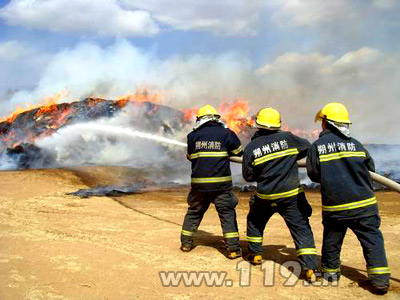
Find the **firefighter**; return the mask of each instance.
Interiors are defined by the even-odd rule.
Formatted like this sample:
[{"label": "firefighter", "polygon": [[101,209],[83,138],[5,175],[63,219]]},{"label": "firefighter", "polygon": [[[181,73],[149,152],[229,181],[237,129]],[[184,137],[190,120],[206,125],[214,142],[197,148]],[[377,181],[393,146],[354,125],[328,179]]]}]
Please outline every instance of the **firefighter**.
[{"label": "firefighter", "polygon": [[371,285],[374,292],[381,294],[388,292],[390,272],[386,258],[382,233],[379,229],[380,223],[377,201],[373,189],[369,170],[374,172],[374,162],[368,152],[359,141],[351,137],[349,128],[351,123],[346,107],[340,103],[329,103],[316,114],[316,121],[322,121],[322,131],[318,140],[313,143],[309,151],[307,159],[307,173],[311,180],[321,184],[323,227],[324,225],[321,268],[322,274],[329,280],[338,280],[340,276],[340,253],[344,237],[348,228],[354,232],[361,244]]},{"label": "firefighter", "polygon": [[300,138],[289,132],[281,131],[281,120],[279,112],[272,108],[265,108],[260,110],[256,116],[256,125],[258,129],[251,141],[244,149],[242,171],[244,179],[251,182],[256,181],[257,185],[256,195],[250,198],[250,210],[247,217],[247,237],[249,253],[249,261],[254,264],[262,264],[263,240],[263,233],[266,225],[273,214],[278,213],[283,217],[294,241],[298,257],[307,281],[316,281],[314,271],[317,267],[316,258],[316,251],[313,234],[308,219],[311,215],[312,210],[306,199],[305,195],[299,181],[297,160],[304,158],[307,154],[310,144],[307,140]]},{"label": "firefighter", "polygon": [[219,216],[225,242],[228,252],[227,257],[231,259],[241,257],[241,250],[239,242],[239,235],[235,209],[238,201],[233,192],[229,156],[242,156],[243,153],[240,141],[236,134],[225,126],[215,108],[210,105],[207,105],[200,108],[198,113],[195,127],[193,131],[188,134],[187,140],[188,148],[187,157],[191,162],[192,166],[191,183],[191,190],[187,199],[189,207],[184,220],[181,233],[181,250],[188,253],[193,247],[193,236],[199,226],[204,214],[209,207],[210,203],[214,203]]}]

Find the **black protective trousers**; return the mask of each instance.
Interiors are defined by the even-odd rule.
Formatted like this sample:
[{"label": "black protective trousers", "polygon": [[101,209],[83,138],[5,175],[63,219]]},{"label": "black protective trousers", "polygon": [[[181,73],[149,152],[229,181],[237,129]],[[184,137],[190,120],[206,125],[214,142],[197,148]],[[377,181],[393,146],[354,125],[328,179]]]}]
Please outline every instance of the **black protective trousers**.
[{"label": "black protective trousers", "polygon": [[214,203],[219,216],[224,237],[227,248],[230,251],[240,251],[238,226],[237,224],[235,207],[237,206],[238,200],[231,189],[226,191],[214,192],[199,192],[191,191],[188,196],[187,200],[189,207],[184,219],[181,234],[181,243],[187,245],[192,245],[193,241],[193,235],[197,230],[205,213],[209,207],[211,203]]},{"label": "black protective trousers", "polygon": [[312,210],[305,197],[304,193],[299,194],[289,198],[274,200],[265,200],[261,199],[256,196],[251,197],[250,202],[250,210],[247,219],[247,237],[249,253],[262,255],[263,250],[262,246],[263,242],[263,233],[266,225],[273,214],[278,213],[282,216],[290,232],[295,244],[299,261],[303,269],[317,269],[316,250],[313,234],[307,217],[311,216]]},{"label": "black protective trousers", "polygon": [[343,220],[327,219],[323,220],[324,229],[323,236],[322,259],[322,271],[328,273],[340,273],[340,255],[342,244],[348,228],[352,230],[360,242],[363,250],[363,254],[366,261],[368,274],[371,281],[372,285],[383,287],[389,286],[390,271],[388,265],[384,247],[384,242],[382,234],[379,228],[380,224],[380,219],[379,215],[375,215],[354,219]]}]

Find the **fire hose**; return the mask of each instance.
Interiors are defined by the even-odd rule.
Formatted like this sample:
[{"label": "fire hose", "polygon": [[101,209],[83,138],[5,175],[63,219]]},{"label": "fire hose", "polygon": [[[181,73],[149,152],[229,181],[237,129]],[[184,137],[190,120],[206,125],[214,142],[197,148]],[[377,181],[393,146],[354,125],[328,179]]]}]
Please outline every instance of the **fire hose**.
[{"label": "fire hose", "polygon": [[[388,188],[389,189],[397,192],[400,193],[400,184],[390,179],[373,172],[370,171],[371,179],[376,182]],[[232,156],[231,158],[230,156],[230,160],[235,163],[242,164],[242,157],[238,157]],[[305,168],[306,166],[306,161],[307,160],[304,159],[297,161],[299,167]]]}]

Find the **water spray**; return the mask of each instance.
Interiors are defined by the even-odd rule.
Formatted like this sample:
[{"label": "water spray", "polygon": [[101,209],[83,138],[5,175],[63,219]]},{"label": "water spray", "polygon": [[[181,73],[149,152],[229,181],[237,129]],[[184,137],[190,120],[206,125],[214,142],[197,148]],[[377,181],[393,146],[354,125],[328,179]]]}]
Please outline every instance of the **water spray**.
[{"label": "water spray", "polygon": [[125,127],[117,126],[113,125],[82,123],[83,124],[78,124],[70,126],[70,128],[76,129],[78,132],[82,130],[90,130],[91,132],[98,131],[114,135],[125,135],[131,137],[137,137],[156,141],[162,143],[166,143],[183,147],[187,147],[186,144],[175,140],[159,136],[152,134],[139,131],[130,129]]}]

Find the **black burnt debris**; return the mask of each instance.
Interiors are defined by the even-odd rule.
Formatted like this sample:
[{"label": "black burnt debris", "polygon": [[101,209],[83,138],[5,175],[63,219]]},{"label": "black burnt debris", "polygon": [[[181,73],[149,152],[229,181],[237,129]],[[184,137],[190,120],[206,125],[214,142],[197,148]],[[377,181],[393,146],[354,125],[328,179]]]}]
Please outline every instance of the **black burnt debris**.
[{"label": "black burnt debris", "polygon": [[112,196],[114,197],[126,195],[135,194],[141,193],[141,185],[123,186],[101,186],[101,185],[96,187],[88,189],[81,189],[75,192],[69,193],[66,194],[69,195],[76,196],[82,198],[87,198],[97,196]]},{"label": "black burnt debris", "polygon": [[15,162],[19,169],[24,169],[37,168],[43,166],[50,165],[55,166],[55,159],[52,154],[30,143],[21,143],[11,148],[7,148],[5,154]]}]

